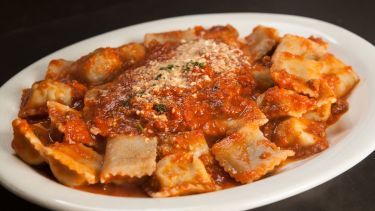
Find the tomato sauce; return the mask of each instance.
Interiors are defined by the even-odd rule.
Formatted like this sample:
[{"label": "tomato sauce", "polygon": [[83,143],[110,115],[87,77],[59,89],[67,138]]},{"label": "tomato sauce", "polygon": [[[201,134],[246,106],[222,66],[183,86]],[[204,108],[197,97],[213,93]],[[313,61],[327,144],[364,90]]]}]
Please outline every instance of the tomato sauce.
[{"label": "tomato sauce", "polygon": [[[114,136],[120,134],[143,134],[147,136],[153,136],[160,132],[168,132],[173,133],[201,129],[211,121],[219,119],[237,118],[240,116],[252,116],[254,119],[260,116],[254,112],[256,105],[251,97],[255,94],[256,84],[251,74],[250,66],[235,70],[229,74],[219,74],[214,72],[209,65],[202,68],[198,68],[191,70],[210,78],[203,83],[197,83],[193,86],[188,88],[173,87],[162,89],[159,92],[153,93],[154,97],[163,101],[163,111],[156,111],[155,108],[159,104],[145,103],[137,100],[140,96],[131,92],[130,88],[134,83],[131,70],[125,73],[105,88],[107,94],[99,97],[92,107],[93,112],[91,113],[92,125],[100,129],[102,136]],[[170,45],[163,45],[163,47],[156,48],[160,53],[156,52],[152,52],[150,57],[155,59],[155,55],[162,55]],[[155,114],[159,115],[164,114],[168,121],[155,118]],[[192,76],[187,78],[189,83],[195,83],[195,78]]]},{"label": "tomato sauce", "polygon": [[[190,59],[187,49],[181,52],[176,51],[186,42],[170,42],[160,43],[154,40],[147,45],[132,46],[145,50],[139,58],[132,58],[130,63],[124,64],[121,70],[100,85],[84,85],[67,77],[64,83],[68,83],[73,89],[71,108],[77,109],[76,113],[59,113],[55,115],[66,123],[64,134],[51,127],[49,118],[47,122],[49,130],[38,132],[44,137],[47,147],[51,141],[56,147],[62,142],[71,144],[77,142],[93,146],[92,150],[101,155],[105,154],[106,139],[120,135],[139,135],[159,138],[163,136],[189,131],[197,131],[202,133],[209,148],[239,128],[230,128],[228,121],[245,119],[246,123],[268,118],[268,122],[260,128],[264,136],[282,149],[290,149],[296,152],[294,156],[283,161],[280,165],[318,153],[328,147],[325,132],[326,127],[336,122],[348,109],[348,104],[345,99],[339,99],[331,106],[331,115],[327,122],[311,122],[302,130],[321,139],[308,147],[297,144],[290,144],[286,133],[283,138],[277,139],[277,127],[290,117],[282,117],[286,103],[278,106],[275,102],[287,101],[286,97],[288,93],[282,95],[278,92],[270,96],[269,111],[256,104],[257,97],[276,84],[286,89],[303,88],[316,90],[318,85],[303,80],[283,70],[278,72],[276,76],[272,75],[271,84],[263,84],[255,79],[254,72],[267,69],[269,73],[272,63],[271,57],[264,55],[261,61],[252,61],[246,55],[247,44],[239,41],[237,31],[231,26],[218,26],[205,31],[202,27],[195,27],[196,34],[213,42],[209,48],[219,46],[214,40],[227,44],[223,47],[205,53],[198,59],[192,54]],[[143,176],[141,180],[134,183],[118,184],[104,184],[82,185],[73,189],[94,193],[122,197],[149,197],[145,188],[151,181],[149,176]],[[240,185],[220,165],[210,152],[199,157],[206,170],[216,185],[223,189]],[[316,101],[306,96],[296,94],[292,100],[296,110],[310,111],[311,107],[315,106]],[[56,181],[48,165],[32,167],[46,177]],[[23,107],[30,96],[31,88],[23,91],[21,107]],[[28,117],[29,123],[38,122],[48,116]],[[164,156],[157,148],[156,163]],[[274,175],[279,168],[275,168],[262,177]],[[259,157],[266,160],[270,154],[265,152]],[[231,47],[241,51],[241,55],[235,53]],[[76,152],[72,154],[84,157],[84,153]],[[178,77],[168,78],[177,71]],[[187,57],[183,55],[177,60],[179,53],[186,53]],[[224,51],[223,55],[212,53]],[[36,135],[39,129],[34,127]],[[50,117],[54,112],[48,111]],[[47,106],[39,109],[47,110]],[[125,44],[123,51],[127,52]],[[170,154],[175,153],[172,148]],[[227,67],[225,71],[219,70]],[[331,83],[336,83],[332,78]]]}]

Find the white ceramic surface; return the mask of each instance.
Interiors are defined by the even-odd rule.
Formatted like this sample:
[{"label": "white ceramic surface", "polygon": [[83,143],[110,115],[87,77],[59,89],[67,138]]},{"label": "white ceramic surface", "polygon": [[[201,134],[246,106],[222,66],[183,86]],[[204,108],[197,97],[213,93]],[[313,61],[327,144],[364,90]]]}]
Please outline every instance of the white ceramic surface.
[{"label": "white ceramic surface", "polygon": [[[285,15],[254,13],[228,13],[224,14],[195,15],[164,19],[135,25],[113,31],[85,40],[62,49],[47,56],[24,69],[1,87],[0,92],[0,115],[1,119],[0,130],[0,183],[19,196],[48,208],[76,210],[174,210],[178,209],[189,210],[197,209],[204,210],[240,210],[252,208],[271,203],[302,192],[320,184],[344,172],[362,160],[375,149],[375,133],[372,129],[375,125],[375,111],[374,98],[369,94],[375,91],[375,49],[373,45],[356,35],[342,28],[322,21],[301,17]],[[33,82],[42,78],[45,72],[48,62],[55,58],[62,58],[74,60],[98,47],[109,46],[117,46],[132,41],[141,41],[146,32],[159,32],[190,27],[197,25],[209,26],[229,23],[236,27],[242,36],[249,34],[254,26],[260,24],[275,27],[282,33],[289,33],[307,36],[313,35],[321,37],[329,42],[331,51],[345,62],[353,67],[360,76],[361,81],[350,97],[350,109],[341,120],[328,130],[330,145],[328,149],[312,158],[288,165],[275,175],[250,184],[215,192],[189,196],[162,199],[113,197],[89,193],[71,189],[42,176],[17,158],[10,146],[12,135],[11,122],[17,115],[22,88],[30,87]]]}]

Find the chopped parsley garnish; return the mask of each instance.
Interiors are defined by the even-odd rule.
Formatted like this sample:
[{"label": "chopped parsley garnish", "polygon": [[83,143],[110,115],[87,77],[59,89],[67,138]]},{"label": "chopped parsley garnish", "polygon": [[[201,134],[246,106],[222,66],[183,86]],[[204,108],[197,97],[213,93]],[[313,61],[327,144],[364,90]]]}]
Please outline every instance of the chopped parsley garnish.
[{"label": "chopped parsley garnish", "polygon": [[187,62],[183,67],[184,72],[185,71],[189,71],[195,68],[196,67],[203,68],[207,65],[203,62],[201,62],[195,61],[195,62],[191,60],[192,61]]},{"label": "chopped parsley garnish", "polygon": [[144,128],[140,123],[137,123],[136,128],[137,128],[139,132],[143,132]]},{"label": "chopped parsley garnish", "polygon": [[166,105],[162,104],[155,104],[153,107],[153,109],[159,113],[163,113],[167,111],[167,109]]},{"label": "chopped parsley garnish", "polygon": [[183,71],[184,71],[187,72],[185,71],[190,71],[190,67],[189,67],[186,65],[183,66]]},{"label": "chopped parsley garnish", "polygon": [[192,60],[190,61],[185,64],[184,63],[183,70],[185,71],[189,71],[194,67],[193,63],[194,64]]},{"label": "chopped parsley garnish", "polygon": [[128,107],[129,105],[129,99],[125,100],[123,100],[122,103],[123,106]]},{"label": "chopped parsley garnish", "polygon": [[137,96],[142,96],[145,92],[145,90],[141,90],[143,91],[139,91],[137,94]]},{"label": "chopped parsley garnish", "polygon": [[179,67],[177,66],[172,65],[174,64],[169,64],[165,67],[160,67],[159,70],[165,70],[170,71],[175,67]]},{"label": "chopped parsley garnish", "polygon": [[203,68],[207,65],[203,62],[199,62],[198,65],[200,68]]},{"label": "chopped parsley garnish", "polygon": [[162,76],[162,74],[158,74],[155,78],[155,80],[159,80]]}]

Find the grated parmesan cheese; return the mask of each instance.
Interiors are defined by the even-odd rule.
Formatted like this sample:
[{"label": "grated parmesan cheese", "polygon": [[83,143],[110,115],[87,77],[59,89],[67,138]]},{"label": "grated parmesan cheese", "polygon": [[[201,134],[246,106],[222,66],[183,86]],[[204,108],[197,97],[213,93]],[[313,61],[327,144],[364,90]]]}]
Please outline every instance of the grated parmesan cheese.
[{"label": "grated parmesan cheese", "polygon": [[173,56],[169,59],[162,61],[153,60],[149,61],[145,65],[133,70],[135,78],[135,82],[132,87],[133,96],[136,96],[138,101],[155,102],[161,102],[154,94],[162,90],[168,90],[172,87],[183,88],[189,88],[208,81],[212,81],[208,75],[204,73],[204,68],[211,68],[215,74],[221,74],[230,72],[241,68],[244,64],[248,64],[246,59],[243,59],[244,55],[240,49],[227,45],[221,42],[217,42],[213,40],[197,39],[197,40],[181,42],[181,45],[173,52]]}]

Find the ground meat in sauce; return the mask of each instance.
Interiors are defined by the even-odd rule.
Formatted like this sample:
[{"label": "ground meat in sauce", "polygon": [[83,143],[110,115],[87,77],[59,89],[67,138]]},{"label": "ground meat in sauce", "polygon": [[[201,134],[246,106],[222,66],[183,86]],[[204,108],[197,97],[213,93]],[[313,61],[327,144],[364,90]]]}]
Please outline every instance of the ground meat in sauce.
[{"label": "ground meat in sauce", "polygon": [[[255,105],[251,97],[254,92],[256,84],[251,75],[250,67],[244,62],[229,61],[228,68],[231,64],[235,69],[221,73],[215,66],[216,58],[210,58],[205,63],[197,61],[188,62],[186,67],[175,67],[177,61],[173,64],[169,64],[159,67],[159,73],[151,76],[147,75],[139,80],[159,80],[158,77],[165,72],[181,71],[183,75],[178,77],[177,79],[186,81],[187,85],[178,87],[167,84],[159,89],[153,89],[151,95],[140,88],[140,91],[136,92],[128,87],[135,83],[133,72],[126,72],[104,90],[105,94],[99,96],[93,108],[95,110],[92,114],[92,124],[101,131],[101,135],[106,136],[113,136],[119,134],[137,134],[141,133],[151,136],[158,132],[175,132],[200,129],[206,123],[217,118],[237,118],[248,107],[254,107]],[[166,43],[161,47],[155,47],[156,51],[162,50],[161,54],[167,51],[166,48],[171,48],[170,44]],[[155,110],[155,107],[163,107],[162,111]],[[203,57],[210,57],[210,53],[206,53]],[[150,54],[158,55],[158,52]],[[173,83],[173,81],[169,81],[166,83]],[[176,81],[176,77],[171,79]]]},{"label": "ground meat in sauce", "polygon": [[[129,57],[126,53],[126,49],[131,48],[139,51],[136,57],[123,63],[120,70],[102,85],[96,86],[74,80],[67,70],[55,79],[73,87],[73,102],[71,107],[82,113],[91,133],[87,135],[99,143],[94,150],[103,156],[105,152],[106,139],[120,135],[141,135],[160,138],[165,135],[189,131],[197,131],[204,135],[209,148],[219,142],[229,134],[227,120],[245,119],[249,121],[265,118],[256,103],[257,98],[271,87],[275,85],[269,73],[272,66],[272,55],[275,50],[276,46],[254,64],[250,64],[246,49],[248,45],[238,39],[238,32],[231,25],[213,27],[207,31],[202,27],[194,27],[195,35],[202,38],[185,41],[160,43],[154,40],[147,44],[135,44],[125,45],[116,50],[108,49],[115,52],[123,50],[122,59]],[[260,127],[264,137],[275,143],[279,148],[292,150],[296,153],[292,159],[304,158],[328,148],[328,143],[324,133],[327,126],[336,122],[349,108],[347,99],[338,99],[331,107],[331,114],[327,122],[309,122],[305,131],[322,139],[308,147],[289,142],[287,134],[277,133],[277,127],[290,117],[281,115],[273,117],[276,112],[270,109],[269,115],[264,111],[269,119],[267,123]],[[151,181],[149,176],[145,176],[136,184],[97,184],[74,187],[80,190],[114,196],[147,197],[144,187]],[[28,124],[33,124],[34,133],[40,136],[46,146],[61,142],[67,136],[55,129],[47,115],[27,117]],[[239,185],[219,164],[210,152],[199,157],[215,184],[221,188],[227,188]],[[286,89],[293,88],[287,84],[300,79],[282,71],[284,81]],[[255,71],[265,74],[271,80],[264,84],[259,83],[253,73]],[[35,169],[50,178],[56,180],[51,173],[50,169],[45,165]],[[21,101],[21,109],[30,96],[31,89],[24,89]],[[329,83],[333,86],[337,83],[338,77],[332,77]],[[259,155],[260,159],[266,159],[272,154],[264,153]],[[73,136],[77,128],[76,124],[70,124]],[[278,111],[286,108],[276,107],[271,103],[270,107]],[[309,38],[315,41],[324,44],[324,41],[318,38]],[[263,176],[267,176],[277,171],[276,168]],[[315,84],[310,80],[307,84],[314,88]],[[156,162],[161,159],[161,153],[157,154]],[[180,147],[187,151],[191,145]]]},{"label": "ground meat in sauce", "polygon": [[329,124],[332,124],[336,122],[341,116],[342,115],[349,110],[349,105],[346,99],[338,99],[336,103],[332,104],[331,111],[331,115],[329,120],[328,121]]}]

